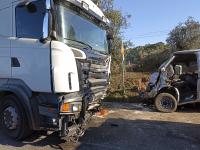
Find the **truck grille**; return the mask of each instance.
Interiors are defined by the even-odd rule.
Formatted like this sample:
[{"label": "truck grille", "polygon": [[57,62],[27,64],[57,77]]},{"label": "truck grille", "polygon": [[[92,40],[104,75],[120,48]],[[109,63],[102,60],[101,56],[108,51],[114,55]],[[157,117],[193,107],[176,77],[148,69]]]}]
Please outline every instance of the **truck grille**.
[{"label": "truck grille", "polygon": [[96,61],[90,60],[84,61],[86,60],[77,60],[78,68],[79,72],[80,86],[82,92],[83,90],[84,95],[89,101],[90,102],[97,100],[103,99],[106,93],[108,82],[109,77],[108,73],[109,61],[101,60]]}]

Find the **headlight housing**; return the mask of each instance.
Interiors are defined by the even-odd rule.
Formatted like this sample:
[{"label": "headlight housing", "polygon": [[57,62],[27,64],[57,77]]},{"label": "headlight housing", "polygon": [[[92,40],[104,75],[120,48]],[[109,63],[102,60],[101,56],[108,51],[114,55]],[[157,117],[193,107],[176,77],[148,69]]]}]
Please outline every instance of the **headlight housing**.
[{"label": "headlight housing", "polygon": [[76,102],[72,103],[62,103],[60,106],[60,113],[73,113],[80,112],[82,108],[82,103],[78,102],[74,103]]}]

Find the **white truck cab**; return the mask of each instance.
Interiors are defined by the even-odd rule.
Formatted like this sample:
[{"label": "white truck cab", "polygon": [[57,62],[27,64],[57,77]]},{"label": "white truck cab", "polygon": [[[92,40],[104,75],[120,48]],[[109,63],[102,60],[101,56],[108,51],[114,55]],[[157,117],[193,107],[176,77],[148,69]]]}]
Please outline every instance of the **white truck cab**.
[{"label": "white truck cab", "polygon": [[87,116],[99,108],[102,99],[106,96],[107,86],[109,82],[111,58],[109,54],[110,51],[111,39],[108,32],[109,28],[109,21],[98,7],[90,0],[0,0],[0,99],[0,123],[5,132],[11,137],[17,139],[22,139],[27,136],[30,130],[52,130],[59,131],[61,136],[80,136],[79,132],[82,133],[83,125],[87,120]]}]

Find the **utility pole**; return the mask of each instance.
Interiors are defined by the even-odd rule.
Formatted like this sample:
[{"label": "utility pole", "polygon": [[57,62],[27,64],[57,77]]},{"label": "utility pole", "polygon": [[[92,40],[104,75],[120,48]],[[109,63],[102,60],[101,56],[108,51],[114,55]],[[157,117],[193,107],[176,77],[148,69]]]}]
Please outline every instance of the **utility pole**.
[{"label": "utility pole", "polygon": [[122,61],[122,85],[123,95],[125,95],[125,51],[124,46],[122,41],[121,49]]}]

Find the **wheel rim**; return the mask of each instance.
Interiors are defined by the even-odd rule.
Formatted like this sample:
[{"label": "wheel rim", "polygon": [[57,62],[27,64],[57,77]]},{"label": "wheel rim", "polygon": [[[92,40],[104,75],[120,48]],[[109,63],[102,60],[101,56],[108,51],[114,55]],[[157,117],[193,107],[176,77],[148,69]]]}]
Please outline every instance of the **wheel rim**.
[{"label": "wheel rim", "polygon": [[168,97],[163,97],[165,98],[161,99],[160,103],[161,104],[159,105],[165,109],[170,110],[174,108],[174,104],[172,100]]},{"label": "wheel rim", "polygon": [[9,130],[13,130],[17,129],[18,123],[19,122],[18,119],[19,118],[16,108],[12,106],[8,106],[10,107],[5,108],[3,112],[3,123],[5,127]]}]

